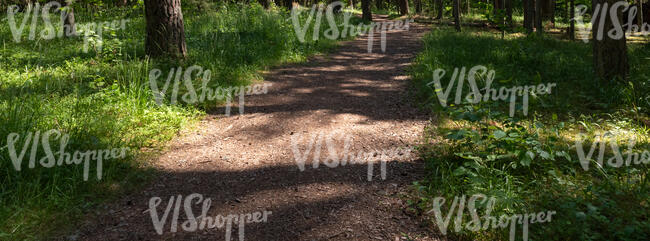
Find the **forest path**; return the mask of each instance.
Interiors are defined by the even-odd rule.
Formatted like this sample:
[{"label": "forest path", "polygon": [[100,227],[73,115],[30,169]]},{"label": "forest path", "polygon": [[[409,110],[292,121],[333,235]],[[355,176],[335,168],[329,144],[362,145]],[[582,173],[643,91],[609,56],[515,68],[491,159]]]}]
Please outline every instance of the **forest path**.
[{"label": "forest path", "polygon": [[[421,38],[429,30],[427,26],[411,23],[409,30],[394,30],[387,33],[386,52],[382,53],[380,47],[380,35],[375,33],[373,53],[367,51],[367,35],[352,41],[342,42],[336,51],[327,55],[314,57],[307,63],[289,65],[275,68],[265,75],[265,83],[273,83],[267,94],[245,96],[245,114],[239,115],[237,107],[233,107],[231,116],[224,116],[223,108],[207,117],[196,131],[175,140],[171,146],[154,164],[161,174],[145,189],[108,205],[105,212],[82,226],[75,236],[83,240],[225,240],[227,228],[206,228],[192,232],[183,231],[181,226],[187,219],[181,202],[177,232],[170,232],[174,207],[172,207],[161,235],[157,234],[148,210],[151,197],[160,197],[162,200],[156,211],[160,219],[171,197],[197,193],[212,200],[208,216],[253,213],[259,211],[272,211],[266,222],[247,223],[243,232],[246,240],[404,240],[403,234],[407,234],[412,240],[436,240],[430,230],[405,212],[407,205],[401,200],[412,182],[422,178],[424,165],[415,152],[400,151],[390,154],[386,168],[386,179],[382,181],[380,163],[373,164],[372,181],[368,181],[369,165],[364,163],[341,165],[331,168],[323,164],[329,153],[327,141],[323,141],[320,151],[320,166],[315,169],[311,164],[316,147],[309,154],[304,172],[299,170],[292,148],[292,137],[300,137],[296,146],[301,154],[307,151],[311,138],[321,133],[326,136],[332,133],[333,147],[339,156],[344,155],[343,135],[351,137],[349,153],[369,152],[411,147],[419,142],[429,116],[416,108],[406,90],[408,83],[406,68],[421,49]],[[233,224],[231,240],[237,240],[240,232],[237,224]],[[194,216],[201,215],[201,204],[192,205]],[[385,22],[386,17],[374,16]]]}]

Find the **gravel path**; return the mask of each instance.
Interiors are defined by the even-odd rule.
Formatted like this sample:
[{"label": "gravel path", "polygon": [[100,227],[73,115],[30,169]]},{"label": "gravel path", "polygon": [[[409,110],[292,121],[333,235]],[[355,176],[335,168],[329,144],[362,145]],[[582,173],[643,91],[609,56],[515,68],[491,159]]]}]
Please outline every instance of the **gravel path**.
[{"label": "gravel path", "polygon": [[[227,227],[206,228],[192,232],[184,231],[180,226],[187,220],[181,201],[177,232],[169,232],[173,214],[173,204],[161,236],[156,232],[148,208],[152,196],[163,199],[155,211],[160,219],[171,197],[180,195],[184,198],[194,192],[212,200],[207,216],[254,213],[260,211],[271,211],[265,222],[245,224],[245,240],[410,240],[436,240],[435,235],[407,213],[403,198],[411,183],[424,175],[423,164],[414,151],[411,155],[404,150],[418,143],[428,119],[427,114],[417,110],[407,93],[408,77],[405,71],[421,47],[420,40],[429,27],[412,23],[409,30],[391,31],[387,33],[387,52],[381,53],[379,45],[379,33],[375,37],[373,53],[367,53],[367,37],[360,37],[355,41],[342,42],[336,52],[313,58],[307,63],[277,67],[265,75],[265,83],[272,83],[267,94],[245,96],[245,114],[239,116],[237,107],[231,110],[235,115],[225,117],[223,108],[209,115],[195,132],[179,137],[172,145],[154,164],[162,174],[141,192],[124,197],[109,205],[103,213],[83,225],[75,236],[81,240],[225,240]],[[359,162],[329,167],[323,164],[331,149],[340,156],[344,154],[344,138],[349,140],[348,153],[371,153],[376,150],[403,150],[388,153],[385,180],[381,176],[381,161],[373,164],[372,180],[368,182],[369,164]],[[315,140],[307,159],[304,172],[298,168],[293,148],[302,154],[308,150],[311,137],[325,136],[320,147]],[[202,204],[194,198],[192,209],[195,216],[201,215]],[[312,165],[314,152],[320,151],[320,166],[314,170]],[[237,224],[232,224],[231,240],[238,240],[240,231]]]}]

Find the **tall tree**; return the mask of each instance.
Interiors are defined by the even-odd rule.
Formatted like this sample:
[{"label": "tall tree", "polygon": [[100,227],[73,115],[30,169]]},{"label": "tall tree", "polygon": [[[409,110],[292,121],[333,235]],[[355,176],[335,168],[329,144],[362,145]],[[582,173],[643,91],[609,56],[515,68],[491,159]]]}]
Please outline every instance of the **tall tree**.
[{"label": "tall tree", "polygon": [[414,0],[415,10],[416,13],[419,14],[422,12],[422,0]]},{"label": "tall tree", "polygon": [[554,27],[555,25],[555,16],[556,0],[541,0],[542,2],[542,8],[541,12],[543,17],[543,20],[546,20],[551,22]]},{"label": "tall tree", "polygon": [[[609,31],[615,28],[614,24],[612,20],[615,16],[610,16],[610,8],[619,0],[592,0],[592,6],[595,11],[600,11],[600,14],[594,13],[595,18],[594,23],[598,23],[592,26],[593,48],[593,62],[595,71],[597,75],[603,81],[608,81],[615,78],[621,79],[625,79],[629,73],[629,68],[626,44],[626,38],[624,32],[617,35],[610,36]],[[618,22],[622,24],[622,7],[616,8],[616,14],[618,17]]]},{"label": "tall tree", "polygon": [[187,50],[186,46],[183,17],[181,9],[181,0],[145,0],[146,30],[147,34],[145,47],[147,55],[154,56],[168,56],[184,58],[187,54]]},{"label": "tall tree", "polygon": [[461,31],[460,20],[460,5],[459,1],[461,0],[453,0],[453,14],[455,25],[456,31],[460,32]]},{"label": "tall tree", "polygon": [[368,21],[372,21],[372,16],[370,4],[370,0],[361,0],[362,10],[362,17],[363,19]]},{"label": "tall tree", "polygon": [[543,18],[542,13],[542,0],[535,0],[535,24],[536,32],[542,34],[543,34],[543,30],[542,19]]},{"label": "tall tree", "polygon": [[375,0],[376,8],[379,9],[384,9],[384,0]]},{"label": "tall tree", "polygon": [[409,9],[408,0],[398,0],[399,3],[400,15],[408,15],[409,13]]},{"label": "tall tree", "polygon": [[533,32],[533,28],[535,16],[534,1],[535,0],[523,0],[524,16],[524,27],[529,34]]},{"label": "tall tree", "polygon": [[435,0],[436,5],[437,15],[435,19],[442,19],[443,15],[443,0]]},{"label": "tall tree", "polygon": [[[643,9],[643,1],[641,0],[637,0],[637,24],[640,28],[642,27],[644,22],[643,17],[644,14]],[[639,31],[642,31],[642,29],[639,29]]]},{"label": "tall tree", "polygon": [[513,13],[512,0],[505,0],[506,13],[506,17],[507,25],[509,26],[513,26],[513,16],[512,18]]},{"label": "tall tree", "polygon": [[64,35],[65,37],[69,37],[76,36],[77,34],[75,22],[74,11],[72,4],[73,4],[72,0],[65,0],[63,6],[63,10],[62,18]]},{"label": "tall tree", "polygon": [[575,0],[570,0],[570,24],[568,33],[569,35],[570,40],[574,40],[575,38]]}]

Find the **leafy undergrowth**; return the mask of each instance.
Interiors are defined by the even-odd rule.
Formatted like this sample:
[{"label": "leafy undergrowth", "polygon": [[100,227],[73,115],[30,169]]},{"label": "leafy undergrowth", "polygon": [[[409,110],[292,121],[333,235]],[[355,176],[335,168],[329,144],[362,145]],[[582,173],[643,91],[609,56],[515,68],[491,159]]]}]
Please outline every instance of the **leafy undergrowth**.
[{"label": "leafy undergrowth", "polygon": [[[144,12],[142,4],[132,8],[86,9],[77,6],[75,13],[77,23],[81,23],[129,19],[125,29],[104,28],[103,40],[94,35],[89,38],[89,52],[83,52],[83,37],[28,40],[29,24],[23,32],[21,43],[15,43],[8,24],[0,25],[0,138],[0,240],[41,240],[64,233],[81,220],[85,212],[108,200],[142,185],[154,174],[146,160],[151,159],[182,129],[191,127],[204,115],[206,108],[220,103],[199,103],[192,105],[156,105],[148,81],[149,72],[156,67],[166,74],[171,68],[197,65],[212,72],[211,85],[223,87],[248,84],[261,78],[259,73],[270,66],[288,62],[304,61],[308,56],[332,49],[337,41],[324,39],[301,42],[297,40],[288,11],[276,8],[265,10],[259,5],[216,4],[204,6],[201,13],[191,6],[185,5],[185,26],[189,56],[180,64],[169,61],[148,59],[144,54],[145,33]],[[83,180],[83,165],[66,165],[43,168],[38,161],[46,155],[41,145],[34,153],[27,146],[21,172],[15,169],[7,147],[10,134],[17,133],[16,150],[21,151],[29,133],[57,130],[69,136],[66,152],[106,149],[128,147],[130,151],[125,159],[104,161],[102,179],[97,181],[95,163],[91,161],[88,181]],[[61,145],[53,134],[50,138],[51,147],[56,153]],[[36,163],[35,168],[27,168],[32,153]],[[38,19],[37,34],[44,28],[42,20]],[[18,25],[25,15],[18,13],[16,18]],[[57,17],[52,17],[55,26],[59,26]],[[314,32],[312,24],[306,36]],[[99,41],[103,41],[103,48],[98,48]]]},{"label": "leafy undergrowth", "polygon": [[[647,240],[650,236],[650,185],[648,181],[648,166],[650,159],[649,119],[650,107],[650,71],[647,67],[647,59],[650,54],[650,46],[632,44],[628,48],[632,75],[627,82],[598,81],[592,72],[591,45],[534,36],[524,37],[508,36],[502,40],[500,35],[466,29],[461,34],[447,28],[436,29],[424,38],[425,49],[417,59],[412,71],[416,96],[425,107],[431,109],[434,118],[426,133],[427,144],[421,145],[420,150],[427,163],[429,178],[415,184],[417,198],[412,199],[413,210],[427,216],[432,225],[437,225],[431,207],[436,197],[446,197],[442,214],[445,218],[455,196],[482,194],[497,199],[490,216],[508,215],[555,211],[551,222],[531,224],[529,230],[529,240]],[[527,115],[523,114],[522,97],[517,97],[514,115],[510,116],[510,100],[485,99],[471,104],[472,99],[461,98],[459,103],[454,102],[457,84],[451,89],[445,108],[437,97],[446,92],[454,69],[464,67],[468,69],[481,64],[494,72],[493,88],[533,85],[556,82],[557,86],[550,94],[530,95]],[[478,240],[509,240],[509,228],[473,231],[464,228],[449,235]],[[600,150],[597,146],[591,158],[586,157],[593,143],[604,139],[603,163],[597,164]],[[436,69],[443,69],[448,73],[441,78],[441,89],[431,82]],[[479,88],[483,88],[490,77],[484,73],[478,73],[476,82]],[[487,210],[487,204],[481,203],[477,206],[479,216],[483,216]],[[522,224],[516,224],[516,240],[522,239]],[[461,97],[473,92],[466,80]],[[473,219],[466,209],[462,228]],[[581,159],[578,144],[582,147],[585,156]],[[639,154],[639,158],[629,157],[628,152]],[[456,212],[448,229],[453,230]],[[621,164],[616,157],[621,152]]]}]

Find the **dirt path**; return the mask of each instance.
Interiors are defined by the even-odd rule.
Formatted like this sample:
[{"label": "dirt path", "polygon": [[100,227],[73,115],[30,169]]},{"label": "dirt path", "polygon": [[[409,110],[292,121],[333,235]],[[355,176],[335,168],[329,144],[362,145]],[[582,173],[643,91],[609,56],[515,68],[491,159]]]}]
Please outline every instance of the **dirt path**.
[{"label": "dirt path", "polygon": [[[380,164],[374,165],[373,180],[367,181],[368,164],[352,164],[332,168],[322,165],[315,170],[309,163],[313,158],[310,154],[305,171],[299,171],[292,149],[292,136],[298,135],[304,137],[298,146],[302,152],[308,148],[308,137],[320,133],[328,134],[337,131],[353,137],[350,152],[381,150],[411,146],[419,140],[427,120],[427,114],[417,111],[405,90],[408,83],[406,68],[420,50],[420,39],[427,30],[426,26],[411,24],[409,31],[392,31],[388,33],[386,53],[381,53],[377,33],[373,53],[367,53],[367,37],[343,43],[336,53],[314,58],[306,64],[292,65],[275,69],[265,77],[265,82],[273,84],[266,95],[245,96],[245,115],[223,116],[223,109],[209,116],[198,131],[176,140],[168,152],[161,156],[155,166],[163,173],[144,191],[123,198],[108,207],[108,211],[82,227],[76,237],[82,240],[225,240],[226,228],[209,228],[192,232],[183,231],[180,226],[186,220],[181,203],[178,232],[170,232],[171,217],[166,223],[162,235],[157,234],[148,210],[151,197],[159,197],[163,200],[156,210],[161,217],[170,197],[197,193],[212,200],[208,216],[249,213],[266,210],[271,211],[266,222],[245,224],[245,240],[408,240],[401,234],[406,234],[414,240],[435,240],[425,227],[404,212],[406,205],[400,198],[411,183],[423,176],[423,165],[416,156],[399,155],[388,161],[386,180],[380,180]],[[239,230],[233,225],[232,240],[238,240]],[[328,152],[324,141],[321,152],[321,163]],[[201,215],[201,205],[193,205],[195,216]],[[334,138],[342,153],[342,138]]]}]

